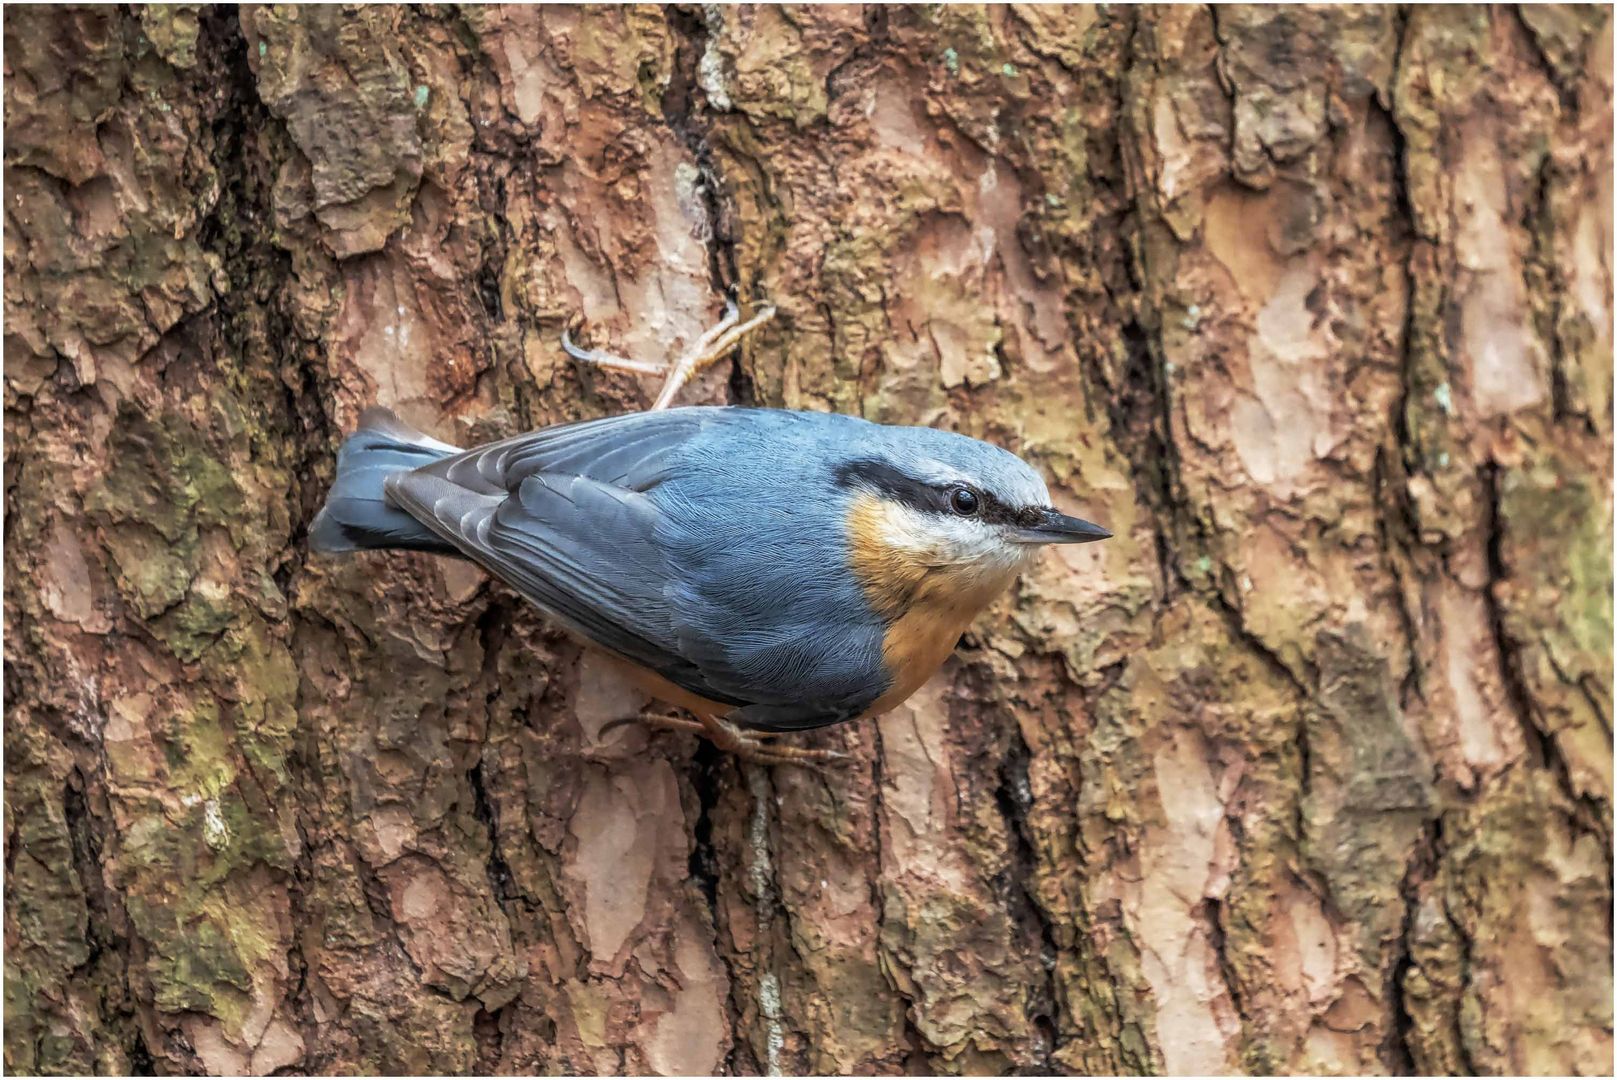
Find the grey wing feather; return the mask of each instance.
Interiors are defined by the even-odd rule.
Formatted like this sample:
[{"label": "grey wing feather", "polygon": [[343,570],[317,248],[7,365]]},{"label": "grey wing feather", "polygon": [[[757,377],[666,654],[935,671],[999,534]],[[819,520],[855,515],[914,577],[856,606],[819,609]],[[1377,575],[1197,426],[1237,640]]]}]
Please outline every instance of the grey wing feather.
[{"label": "grey wing feather", "polygon": [[430,448],[452,454],[462,453],[461,448],[431,437],[405,423],[390,409],[380,406],[371,406],[362,412],[356,430],[378,432],[406,444]]},{"label": "grey wing feather", "polygon": [[691,437],[702,421],[683,409],[551,428],[486,446],[389,479],[387,496],[570,629],[700,695],[736,705],[742,702],[709,686],[699,670],[681,654],[665,593],[668,572],[654,536],[659,512],[644,492],[663,479],[667,452]]},{"label": "grey wing feather", "polygon": [[522,435],[480,447],[432,465],[430,471],[468,489],[490,494],[514,491],[523,479],[540,472],[582,476],[635,491],[646,491],[661,478],[667,453],[693,437],[704,424],[703,410],[677,409],[654,413],[633,414],[560,426]]}]

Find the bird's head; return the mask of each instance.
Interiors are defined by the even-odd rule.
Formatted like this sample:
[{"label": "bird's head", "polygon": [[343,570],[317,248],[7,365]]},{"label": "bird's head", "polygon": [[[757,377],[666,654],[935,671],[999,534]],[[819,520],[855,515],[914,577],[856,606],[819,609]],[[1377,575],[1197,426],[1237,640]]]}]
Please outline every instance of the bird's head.
[{"label": "bird's head", "polygon": [[1018,457],[998,447],[957,434],[925,428],[883,429],[883,437],[864,447],[850,447],[836,470],[837,482],[849,491],[848,532],[853,566],[869,592],[890,597],[911,596],[922,587],[955,591],[985,603],[1049,545],[1082,543],[1106,539],[1112,534],[1096,524],[1060,513],[1051,506],[1048,489],[1036,471]]}]

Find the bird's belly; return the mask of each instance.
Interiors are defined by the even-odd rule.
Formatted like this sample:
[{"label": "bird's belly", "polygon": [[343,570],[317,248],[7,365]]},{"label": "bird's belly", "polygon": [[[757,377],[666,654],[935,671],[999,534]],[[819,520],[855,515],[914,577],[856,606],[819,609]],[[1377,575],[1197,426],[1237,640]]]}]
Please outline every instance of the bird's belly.
[{"label": "bird's belly", "polygon": [[949,655],[975,615],[977,608],[947,604],[915,604],[889,626],[883,641],[883,660],[893,683],[861,716],[878,716],[904,702],[933,675]]},{"label": "bird's belly", "polygon": [[625,678],[650,697],[698,715],[723,716],[733,711],[735,706],[710,700],[688,691],[655,672],[608,651],[599,650],[602,656],[612,664]]}]

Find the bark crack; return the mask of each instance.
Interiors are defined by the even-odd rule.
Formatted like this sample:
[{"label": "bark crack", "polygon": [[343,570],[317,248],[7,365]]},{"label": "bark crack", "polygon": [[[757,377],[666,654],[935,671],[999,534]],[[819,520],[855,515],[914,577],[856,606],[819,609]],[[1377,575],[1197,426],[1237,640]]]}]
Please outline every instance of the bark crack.
[{"label": "bark crack", "polygon": [[[711,287],[722,296],[737,296],[742,286],[736,233],[740,217],[724,194],[728,191],[716,155],[699,72],[714,43],[714,33],[705,18],[684,7],[668,7],[663,10],[677,41],[676,60],[661,104],[666,124],[678,136],[692,156],[700,177],[697,185],[708,227],[704,236],[707,247]],[[756,405],[756,389],[741,360],[742,349],[739,344],[734,351],[728,390],[731,404]]]},{"label": "bark crack", "polygon": [[1052,1056],[1059,1047],[1061,1035],[1058,1002],[1059,990],[1054,970],[1060,951],[1056,941],[1052,916],[1045,908],[1036,892],[1040,863],[1027,816],[1035,801],[1029,778],[1032,751],[1018,723],[1010,723],[1009,747],[1001,763],[1000,784],[994,793],[1012,845],[1012,860],[1006,885],[1010,893],[1010,905],[1014,919],[1025,927],[1030,921],[1038,942],[1038,964],[1044,978],[1032,1019],[1042,1038],[1038,1063],[1040,1072],[1050,1072]]},{"label": "bark crack", "polygon": [[1611,839],[1608,814],[1597,797],[1579,792],[1569,765],[1553,733],[1541,728],[1518,644],[1507,628],[1504,602],[1500,594],[1510,577],[1503,558],[1503,532],[1500,499],[1501,465],[1490,460],[1480,471],[1484,498],[1488,582],[1483,594],[1491,632],[1499,658],[1502,684],[1533,764],[1550,770],[1569,805],[1569,820],[1579,829],[1600,839],[1609,872]]},{"label": "bark crack", "polygon": [[[63,815],[70,842],[73,867],[85,901],[88,916],[85,936],[87,955],[75,970],[75,974],[82,974],[93,968],[103,951],[115,938],[110,925],[107,892],[101,866],[101,841],[95,830],[85,791],[87,780],[81,768],[75,767],[69,774],[63,786]],[[20,847],[13,841],[9,850],[14,860]],[[8,877],[14,868],[8,865]]]},{"label": "bark crack", "polygon": [[726,1074],[736,1074],[736,1054],[740,1046],[741,1008],[737,995],[740,982],[734,958],[723,942],[724,922],[718,898],[721,882],[717,852],[713,839],[714,814],[718,807],[720,794],[720,773],[727,755],[706,739],[699,739],[697,750],[691,761],[693,768],[690,779],[698,804],[697,817],[692,829],[692,846],[688,861],[689,873],[705,902],[713,930],[712,948],[725,972],[726,983],[725,1004],[730,1040],[725,1052],[723,1067]]},{"label": "bark crack", "polygon": [[1411,940],[1417,912],[1422,902],[1422,890],[1433,877],[1440,860],[1438,849],[1442,830],[1439,816],[1426,821],[1412,849],[1399,889],[1403,907],[1399,931],[1394,944],[1384,992],[1394,1021],[1383,1042],[1382,1057],[1390,1072],[1400,1075],[1411,1075],[1419,1071],[1414,1049],[1415,1020],[1406,995],[1406,982],[1414,963]]},{"label": "bark crack", "polygon": [[484,763],[480,754],[478,761],[465,774],[473,796],[473,816],[485,826],[490,847],[485,863],[485,869],[493,896],[509,921],[513,918],[518,895],[511,870],[501,850],[501,845],[498,813],[488,798],[483,773]]},{"label": "bark crack", "polygon": [[779,975],[772,968],[774,923],[780,907],[779,892],[771,850],[769,806],[773,789],[767,769],[756,763],[738,763],[753,801],[748,823],[747,839],[750,849],[748,868],[749,880],[755,900],[755,911],[758,923],[757,939],[762,955],[758,957],[758,1007],[765,1024],[765,1073],[772,1076],[782,1075],[782,1054],[785,1042],[785,1023],[781,1008]]},{"label": "bark crack", "polygon": [[478,1070],[486,1075],[491,1075],[500,1070],[509,1023],[514,1013],[514,1001],[492,1011],[480,1007],[473,1017],[473,1036],[477,1051]]},{"label": "bark crack", "polygon": [[705,21],[688,9],[672,7],[664,10],[668,24],[677,37],[677,52],[668,87],[661,101],[665,123],[681,140],[693,158],[701,179],[698,189],[707,218],[709,271],[711,286],[722,294],[727,292],[737,284],[735,243],[729,229],[732,219],[721,196],[723,189],[703,115],[699,70],[702,57],[712,45],[711,33]]}]

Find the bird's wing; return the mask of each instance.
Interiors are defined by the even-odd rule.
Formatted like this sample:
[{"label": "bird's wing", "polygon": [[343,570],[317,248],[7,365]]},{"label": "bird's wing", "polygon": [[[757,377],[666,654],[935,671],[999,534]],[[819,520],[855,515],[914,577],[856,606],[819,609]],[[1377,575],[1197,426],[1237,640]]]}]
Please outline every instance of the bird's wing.
[{"label": "bird's wing", "polygon": [[646,493],[666,479],[671,451],[697,434],[707,420],[703,410],[682,409],[628,415],[546,429],[484,446],[389,479],[388,497],[571,630],[701,696],[740,706],[744,700],[716,689],[682,653],[666,595],[669,571],[655,534],[660,512]]},{"label": "bird's wing", "polygon": [[501,440],[444,459],[423,470],[479,494],[509,495],[527,477],[540,473],[580,476],[633,491],[645,492],[665,477],[669,453],[696,436],[713,418],[714,409],[688,408],[636,413],[555,426]]}]

